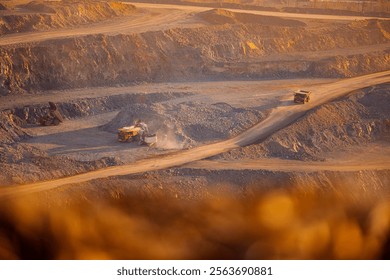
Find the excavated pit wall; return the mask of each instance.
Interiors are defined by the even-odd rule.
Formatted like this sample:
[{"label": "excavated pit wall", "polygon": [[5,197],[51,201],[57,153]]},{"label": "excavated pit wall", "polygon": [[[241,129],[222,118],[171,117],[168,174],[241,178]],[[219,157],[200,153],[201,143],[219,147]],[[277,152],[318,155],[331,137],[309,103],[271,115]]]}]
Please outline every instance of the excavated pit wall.
[{"label": "excavated pit wall", "polygon": [[247,159],[252,159],[264,157],[276,157],[288,159],[307,160],[325,160],[330,153],[346,149],[350,147],[364,145],[377,141],[381,141],[387,145],[389,143],[390,123],[390,112],[388,106],[390,99],[390,83],[383,84],[352,92],[349,96],[341,98],[330,103],[322,105],[308,112],[296,122],[285,128],[277,132],[263,142],[233,150],[215,157],[216,158],[228,160]]},{"label": "excavated pit wall", "polygon": [[109,166],[121,164],[114,158],[110,158],[106,157],[92,161],[78,161],[66,156],[57,155],[53,156],[39,149],[27,144],[19,143],[23,140],[32,137],[24,128],[28,121],[36,121],[43,112],[41,108],[31,109],[29,119],[22,119],[16,114],[14,110],[5,110],[0,112],[0,187],[24,184],[30,182],[40,181],[67,176],[70,176]]},{"label": "excavated pit wall", "polygon": [[[112,36],[102,35],[92,35],[76,38],[16,45],[0,46],[0,96],[42,90],[121,85],[142,82],[154,82],[223,79],[240,79],[292,77],[346,77],[387,70],[390,63],[389,51],[381,50],[363,54],[343,54],[315,59],[305,58],[304,52],[322,51],[366,45],[389,43],[387,23],[373,20],[334,26],[316,33],[299,25],[293,27],[257,24],[228,24],[188,29],[175,29],[137,34]],[[303,52],[303,56],[299,60],[288,58],[283,59],[283,55],[294,54]]]},{"label": "excavated pit wall", "polygon": [[[78,161],[66,156],[57,155],[51,156],[46,152],[27,144],[20,143],[21,140],[32,137],[23,127],[37,125],[40,117],[46,113],[44,107],[48,107],[48,104],[36,104],[26,107],[18,107],[0,111],[0,170],[2,170],[0,177],[0,187],[34,182],[78,174],[109,166],[122,164],[115,157],[104,157],[100,159],[92,161]],[[126,94],[97,98],[80,99],[67,102],[60,102],[56,103],[59,109],[66,119],[70,119],[87,116],[90,116],[120,109],[131,104],[149,104],[168,100],[174,98],[182,97],[192,93],[183,93],[179,92],[173,93],[166,93],[134,94]]]},{"label": "excavated pit wall", "polygon": [[[383,1],[372,1],[368,4],[367,1],[343,1],[339,2],[331,1],[284,1],[272,0],[264,1],[248,0],[244,1],[236,0],[217,1],[207,0],[191,0],[187,1],[179,0],[165,0],[162,2],[169,4],[175,4],[195,6],[234,9],[241,9],[267,11],[271,11],[295,13],[322,14],[343,15],[372,16],[389,17],[390,11],[390,4]],[[151,0],[137,0],[137,2],[146,3],[151,3]]]},{"label": "excavated pit wall", "polygon": [[9,110],[5,110],[0,112],[0,144],[2,144],[7,143],[7,144],[16,142],[26,138],[30,135],[23,129],[20,127],[24,124],[22,120],[16,116]]},{"label": "excavated pit wall", "polygon": [[[151,104],[169,100],[174,98],[178,98],[190,95],[193,93],[185,92],[160,92],[158,93],[150,93],[146,94],[140,93],[124,94],[93,98],[83,98],[71,100],[67,102],[55,102],[62,115],[67,119],[72,119],[89,116],[96,115],[121,109],[127,106],[137,104]],[[4,113],[8,112],[8,113],[18,120],[18,124],[22,126],[39,124],[39,118],[45,115],[47,112],[48,103],[43,104],[38,104],[23,106],[19,106],[5,110]]]},{"label": "excavated pit wall", "polygon": [[136,8],[132,5],[114,1],[108,2],[99,1],[99,2],[86,1],[82,2],[46,1],[45,2],[31,1],[30,3],[18,6],[18,9],[24,12],[11,12],[0,14],[0,35],[12,34],[18,32],[45,31],[59,28],[72,27],[101,21],[114,18],[120,16],[127,16],[136,13]]},{"label": "excavated pit wall", "polygon": [[[44,197],[51,197],[50,201],[55,204],[63,204],[55,197],[59,195],[70,200],[78,200],[80,196],[89,201],[97,200],[101,201],[113,199],[119,199],[134,195],[140,199],[147,199],[159,197],[175,198],[181,201],[201,201],[208,198],[221,199],[228,197],[234,197],[238,199],[249,199],[265,192],[286,191],[298,191],[308,194],[316,193],[338,195],[360,205],[384,199],[390,199],[390,170],[374,171],[340,172],[327,171],[305,172],[281,172],[262,170],[216,170],[187,168],[183,167],[120,177],[113,177],[109,179],[99,179],[88,182],[63,186],[60,193],[52,190],[37,195]],[[354,199],[360,197],[359,201]]]}]

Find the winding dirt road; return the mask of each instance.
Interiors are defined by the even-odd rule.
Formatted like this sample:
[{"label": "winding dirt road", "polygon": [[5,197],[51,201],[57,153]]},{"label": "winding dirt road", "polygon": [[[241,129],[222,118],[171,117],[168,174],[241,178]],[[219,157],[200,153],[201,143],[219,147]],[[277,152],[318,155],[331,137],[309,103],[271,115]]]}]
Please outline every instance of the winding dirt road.
[{"label": "winding dirt road", "polygon": [[223,141],[186,150],[176,152],[162,156],[141,160],[127,165],[111,167],[98,170],[65,178],[14,187],[8,187],[0,190],[0,199],[16,197],[22,195],[52,189],[63,185],[79,183],[101,178],[133,174],[176,167],[210,157],[240,147],[245,146],[262,141],[277,131],[285,127],[294,122],[308,111],[318,106],[347,94],[352,91],[369,86],[390,82],[390,70],[388,71],[342,80],[321,86],[313,93],[311,102],[304,105],[295,105],[290,100],[284,102],[281,106],[274,109],[267,118],[253,127],[233,138]]},{"label": "winding dirt road", "polygon": [[[209,7],[189,6],[139,3],[130,3],[124,2],[122,3],[135,5],[139,12],[133,15],[91,24],[76,28],[67,28],[41,32],[28,32],[6,35],[0,37],[0,46],[19,44],[59,39],[70,37],[84,36],[96,34],[108,34],[112,35],[119,34],[127,34],[170,29],[177,27],[192,27],[202,25],[201,21],[194,16],[194,14],[214,9]],[[373,17],[349,16],[302,14],[279,12],[260,11],[232,9],[226,9],[235,12],[269,16],[299,19],[310,19],[336,21],[349,21],[369,19]],[[382,20],[389,20],[387,17]]]},{"label": "winding dirt road", "polygon": [[183,10],[173,10],[153,11],[149,12],[141,12],[133,15],[86,25],[81,27],[57,29],[49,31],[33,32],[28,32],[11,34],[0,37],[0,46],[20,44],[50,40],[56,40],[71,37],[75,37],[99,34],[110,34],[108,35],[139,33],[149,31],[162,30],[177,27],[181,24],[183,24],[182,20],[187,17],[187,11]]},{"label": "winding dirt road", "polygon": [[[240,9],[235,9],[223,8],[223,9],[239,13],[247,13],[266,16],[273,16],[286,18],[303,19],[309,19],[337,21],[349,21],[369,19],[375,18],[373,17],[357,16],[343,15],[332,15],[316,14],[294,13],[283,12],[265,11],[254,10]],[[155,8],[157,7],[167,9],[175,9],[186,10],[192,12],[200,12],[215,9],[215,8],[197,6],[169,4],[141,3],[132,2],[131,4],[137,7],[148,8]],[[375,17],[376,19],[390,20],[387,18],[383,18]],[[121,3],[127,3],[126,1]]]}]

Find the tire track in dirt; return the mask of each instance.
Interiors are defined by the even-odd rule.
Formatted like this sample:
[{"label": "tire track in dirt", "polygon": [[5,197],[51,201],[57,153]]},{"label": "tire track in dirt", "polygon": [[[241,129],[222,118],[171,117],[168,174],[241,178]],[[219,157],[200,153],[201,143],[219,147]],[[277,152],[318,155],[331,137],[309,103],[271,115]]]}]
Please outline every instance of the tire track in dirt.
[{"label": "tire track in dirt", "polygon": [[266,119],[256,125],[233,138],[223,141],[186,150],[180,151],[165,155],[138,161],[131,164],[106,168],[74,176],[49,181],[36,183],[14,187],[8,187],[0,190],[0,200],[15,197],[22,195],[51,189],[65,185],[80,183],[96,179],[147,172],[180,166],[226,152],[235,148],[249,145],[263,140],[270,136],[277,131],[285,127],[294,122],[308,111],[318,106],[347,94],[358,89],[382,83],[390,82],[390,70],[386,71],[338,81],[321,86],[312,94],[312,101],[305,105],[296,105],[289,101],[274,109]]}]

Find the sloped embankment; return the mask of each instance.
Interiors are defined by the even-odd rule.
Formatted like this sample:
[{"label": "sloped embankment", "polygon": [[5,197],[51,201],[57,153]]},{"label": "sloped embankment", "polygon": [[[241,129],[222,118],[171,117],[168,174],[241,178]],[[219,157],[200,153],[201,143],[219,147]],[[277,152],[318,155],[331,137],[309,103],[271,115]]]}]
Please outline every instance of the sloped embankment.
[{"label": "sloped embankment", "polygon": [[114,159],[109,158],[105,158],[95,161],[81,162],[62,156],[50,156],[45,152],[30,145],[17,143],[21,140],[31,136],[21,127],[24,122],[11,112],[2,111],[0,115],[0,187],[36,181],[39,181],[66,176],[75,175],[79,173],[85,172],[115,164],[117,164]]},{"label": "sloped embankment", "polygon": [[[150,104],[156,102],[162,102],[174,98],[178,98],[191,95],[193,93],[179,92],[160,92],[156,93],[150,93],[146,94],[140,93],[126,94],[122,94],[92,98],[83,98],[61,102],[55,102],[58,108],[65,119],[72,119],[100,114],[117,110],[119,110],[129,105],[140,104]],[[26,106],[16,107],[10,110],[14,116],[22,120],[26,125],[39,125],[39,118],[47,114],[48,103],[44,104],[37,104]]]},{"label": "sloped embankment", "polygon": [[[153,172],[140,175],[106,179],[66,186],[56,190],[39,193],[31,199],[25,197],[0,204],[0,231],[2,235],[0,257],[6,259],[223,259],[389,259],[390,211],[388,181],[384,173],[374,172],[318,174],[318,180],[309,180],[310,184],[304,185],[306,174],[292,174],[244,171],[237,172],[231,171],[218,172],[185,170],[169,170],[164,174]],[[377,177],[383,184],[366,184],[372,176]],[[298,176],[300,182],[293,183]]]},{"label": "sloped embankment", "polygon": [[132,5],[124,4],[118,1],[105,2],[101,1],[97,2],[87,2],[89,1],[77,2],[58,1],[44,2],[33,1],[24,5],[18,6],[19,10],[24,11],[21,13],[8,13],[4,15],[0,15],[0,35],[10,34],[17,32],[42,31],[51,29],[76,26],[83,24],[96,22],[120,16],[132,15],[137,9]]},{"label": "sloped embankment", "polygon": [[258,15],[246,13],[242,13],[232,12],[227,10],[221,9],[212,10],[200,13],[197,16],[203,20],[210,24],[219,24],[217,25],[226,24],[258,24],[270,26],[298,27],[304,27],[307,25],[303,22],[298,20],[286,19],[277,17],[269,16]]},{"label": "sloped embankment", "polygon": [[[98,160],[90,161],[85,160],[81,161],[74,160],[67,156],[55,155],[50,155],[44,151],[27,144],[20,143],[20,141],[30,136],[23,127],[30,125],[37,125],[39,117],[45,115],[47,104],[38,104],[29,106],[16,108],[0,112],[0,171],[0,186],[4,186],[44,180],[74,175],[96,169],[119,164],[118,159],[111,157],[104,157]],[[115,95],[107,97],[79,99],[66,102],[57,102],[56,104],[63,116],[67,119],[89,116],[120,109],[127,105],[131,104],[132,108],[143,106],[149,106],[154,103],[168,100],[173,98],[182,97],[191,93],[180,93],[163,92],[161,93],[137,94],[131,94]],[[123,119],[124,124],[128,125],[131,119]],[[117,126],[112,130],[116,132]]]},{"label": "sloped embankment", "polygon": [[214,79],[238,79],[261,78],[298,77],[346,77],[386,70],[390,62],[389,52],[380,48],[374,51],[349,53],[348,48],[362,48],[390,42],[384,26],[388,24],[373,20],[350,24],[336,24],[322,30],[318,30],[297,26],[289,27],[272,24],[268,25],[254,23],[244,24],[211,25],[206,27],[186,29],[175,29],[137,34],[112,36],[102,35],[93,35],[69,39],[35,43],[21,46],[11,45],[0,47],[0,95],[14,94],[29,91],[100,86],[119,85],[142,82],[154,82]]},{"label": "sloped embankment", "polygon": [[0,114],[0,144],[5,143],[9,143],[7,144],[13,143],[22,139],[26,137],[28,137],[28,133],[19,126],[24,122],[22,120],[10,112],[6,111],[1,111]]},{"label": "sloped embankment", "polygon": [[319,160],[326,157],[327,153],[339,151],[355,145],[362,145],[379,140],[389,142],[390,124],[390,113],[388,106],[390,103],[390,94],[389,90],[390,84],[385,84],[356,92],[345,98],[321,106],[311,111],[292,125],[276,133],[262,143],[234,150],[220,156],[225,159],[234,159],[255,158],[267,156],[294,159],[301,159]]},{"label": "sloped embankment", "polygon": [[226,103],[207,104],[198,102],[188,102],[177,104],[134,104],[125,108],[111,121],[101,128],[105,131],[116,132],[118,127],[122,127],[131,124],[137,119],[141,119],[147,123],[150,131],[155,132],[159,135],[159,143],[163,146],[170,146],[174,145],[181,148],[223,139],[229,138],[237,134],[259,122],[263,116],[262,113],[250,108],[246,109],[238,108],[233,107]]}]

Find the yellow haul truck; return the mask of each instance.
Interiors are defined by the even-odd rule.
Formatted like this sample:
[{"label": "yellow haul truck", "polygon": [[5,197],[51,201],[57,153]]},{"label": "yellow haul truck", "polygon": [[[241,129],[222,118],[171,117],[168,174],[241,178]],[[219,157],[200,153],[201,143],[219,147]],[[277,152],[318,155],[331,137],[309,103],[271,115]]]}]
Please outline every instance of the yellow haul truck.
[{"label": "yellow haul truck", "polygon": [[294,92],[294,102],[296,103],[300,103],[305,104],[305,103],[310,101],[310,99],[311,91],[303,90],[298,90]]},{"label": "yellow haul truck", "polygon": [[118,129],[117,137],[119,142],[130,142],[137,141],[140,145],[144,145],[151,146],[155,145],[157,141],[157,135],[155,134],[146,134],[141,137],[142,132],[142,128],[135,125],[124,127]]}]

